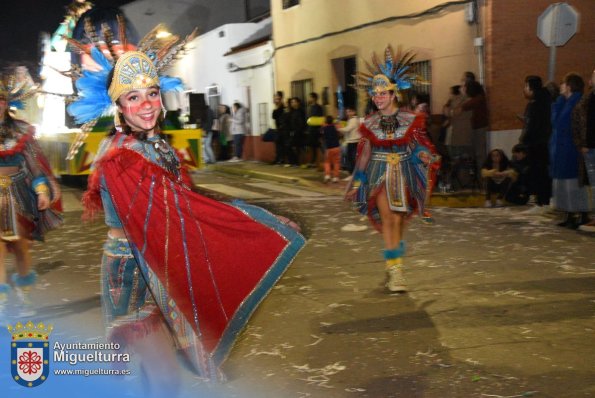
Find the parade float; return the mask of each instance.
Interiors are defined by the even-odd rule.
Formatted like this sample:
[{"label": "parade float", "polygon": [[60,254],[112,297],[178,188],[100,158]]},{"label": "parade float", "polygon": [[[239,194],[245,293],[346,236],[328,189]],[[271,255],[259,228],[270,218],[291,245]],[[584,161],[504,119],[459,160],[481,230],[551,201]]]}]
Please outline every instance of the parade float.
[{"label": "parade float", "polygon": [[[47,35],[42,37],[43,55],[41,72],[43,93],[38,100],[40,111],[40,118],[37,128],[39,142],[48,157],[54,173],[61,176],[83,176],[88,175],[101,141],[113,124],[113,116],[107,115],[86,131],[82,131],[80,127],[69,128],[67,120],[66,106],[76,95],[72,82],[71,74],[77,72],[70,69],[73,48],[68,43],[68,39],[72,37],[79,20],[84,20],[87,14],[93,11],[93,4],[86,1],[75,0],[67,8],[67,12],[63,21],[52,36]],[[162,134],[176,150],[183,163],[191,169],[201,167],[202,163],[201,137],[202,131],[194,124],[187,124],[178,111],[174,111],[165,118]],[[172,109],[178,109],[182,99],[165,97],[165,103]]]}]

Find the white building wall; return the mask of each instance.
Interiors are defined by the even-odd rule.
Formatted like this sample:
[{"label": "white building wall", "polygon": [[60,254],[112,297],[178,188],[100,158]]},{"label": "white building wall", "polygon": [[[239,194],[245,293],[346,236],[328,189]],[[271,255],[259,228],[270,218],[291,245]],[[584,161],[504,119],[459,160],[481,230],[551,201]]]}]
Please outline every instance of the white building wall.
[{"label": "white building wall", "polygon": [[[250,106],[250,113],[251,129],[252,135],[262,135],[271,125],[271,114],[273,105],[272,100],[274,87],[273,84],[273,67],[270,58],[273,51],[272,42],[269,41],[261,46],[225,57],[231,62],[239,67],[248,69],[241,70],[231,73],[234,86],[240,88],[243,93],[244,104]],[[264,115],[260,115],[261,109],[261,104],[265,104]],[[260,65],[264,63],[265,65],[259,67],[249,68],[251,66]],[[249,99],[247,97],[249,91]]]},{"label": "white building wall", "polygon": [[[236,46],[258,30],[266,23],[271,23],[269,19],[257,23],[227,24],[198,37],[188,45],[189,50],[174,63],[167,73],[182,79],[187,90],[198,93],[205,93],[206,87],[215,84],[219,85],[221,89],[221,98],[220,103],[231,106],[233,102],[238,101],[244,104],[255,103],[264,97],[262,93],[268,90],[267,97],[272,97],[271,79],[272,69],[268,64],[265,68],[269,71],[251,70],[239,72],[230,72],[228,64],[233,63],[241,67],[251,65],[251,60],[256,59],[255,63],[262,63],[263,59],[261,54],[265,46],[230,56],[224,56],[232,47]],[[251,119],[253,123],[259,119],[252,113],[256,110],[251,107]],[[245,87],[251,87],[250,92],[255,93],[248,97],[248,91]],[[261,82],[261,74],[269,77]],[[258,129],[253,126],[252,131],[258,134]],[[253,51],[257,55],[251,55]]]}]

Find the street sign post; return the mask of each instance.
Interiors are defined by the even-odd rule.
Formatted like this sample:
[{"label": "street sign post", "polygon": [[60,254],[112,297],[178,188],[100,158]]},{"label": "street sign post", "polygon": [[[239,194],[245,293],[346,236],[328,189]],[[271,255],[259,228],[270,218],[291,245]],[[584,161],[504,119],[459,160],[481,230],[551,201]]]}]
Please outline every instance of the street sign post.
[{"label": "street sign post", "polygon": [[542,42],[550,48],[550,55],[548,73],[548,80],[552,81],[554,79],[556,59],[556,47],[565,45],[574,35],[578,31],[579,14],[574,8],[566,3],[556,3],[551,5],[538,17],[537,31],[537,35]]}]

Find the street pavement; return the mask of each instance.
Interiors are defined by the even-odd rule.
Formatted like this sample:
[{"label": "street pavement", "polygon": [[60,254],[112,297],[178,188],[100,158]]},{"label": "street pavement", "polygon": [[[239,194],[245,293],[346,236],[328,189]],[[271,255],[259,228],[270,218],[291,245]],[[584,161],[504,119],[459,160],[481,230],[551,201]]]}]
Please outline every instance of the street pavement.
[{"label": "street pavement", "polygon": [[[192,174],[202,193],[225,201],[232,198],[225,192],[248,192],[256,196],[243,199],[298,221],[309,242],[251,319],[222,368],[229,381],[209,390],[213,396],[238,397],[525,397],[595,397],[595,263],[593,259],[594,236],[555,226],[555,216],[526,216],[520,213],[526,208],[433,207],[434,225],[426,225],[413,217],[406,232],[407,248],[405,267],[410,293],[390,295],[383,286],[382,237],[341,199],[346,182],[323,185],[319,171],[245,163],[222,164]],[[46,244],[35,244],[32,255],[41,279],[33,294],[40,315],[62,325],[73,325],[82,340],[101,341],[103,337],[99,292],[99,266],[105,225],[80,223],[80,189],[66,188],[65,227],[48,235]],[[472,193],[446,202],[456,205],[478,203],[480,196]],[[190,375],[185,375],[188,392],[198,387]]]}]

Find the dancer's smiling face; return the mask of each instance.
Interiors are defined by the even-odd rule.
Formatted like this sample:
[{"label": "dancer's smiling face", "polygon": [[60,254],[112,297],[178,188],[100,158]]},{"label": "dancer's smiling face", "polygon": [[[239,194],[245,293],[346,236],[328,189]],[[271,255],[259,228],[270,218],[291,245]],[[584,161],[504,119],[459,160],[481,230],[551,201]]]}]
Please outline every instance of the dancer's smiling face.
[{"label": "dancer's smiling face", "polygon": [[162,105],[159,87],[150,87],[148,88],[135,89],[121,95],[117,102],[118,109],[123,115],[127,125],[134,131],[140,131],[152,133],[156,127],[159,116],[162,110]]}]

